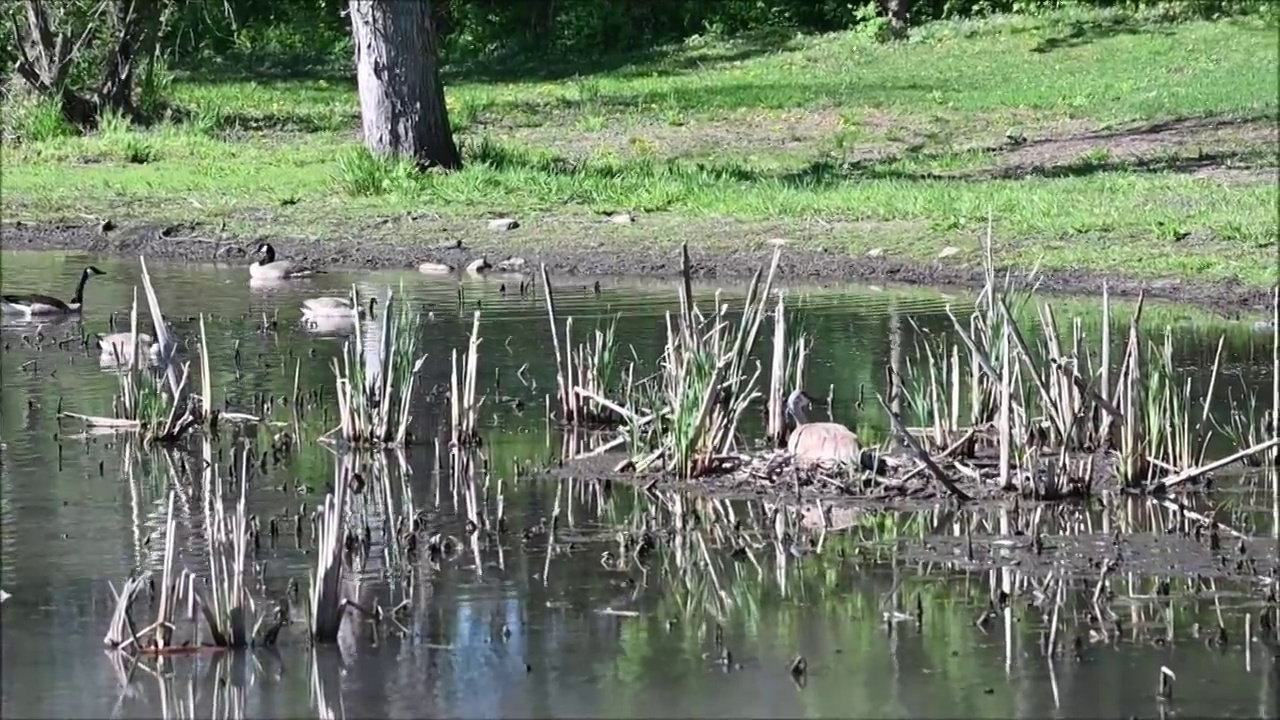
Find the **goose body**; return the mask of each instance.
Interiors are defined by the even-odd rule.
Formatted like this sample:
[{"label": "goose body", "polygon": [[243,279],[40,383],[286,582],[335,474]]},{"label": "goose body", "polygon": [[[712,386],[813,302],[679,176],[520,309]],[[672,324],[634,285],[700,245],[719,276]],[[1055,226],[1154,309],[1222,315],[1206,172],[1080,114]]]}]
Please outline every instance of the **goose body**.
[{"label": "goose body", "polygon": [[[330,296],[323,297],[304,299],[301,304],[302,315],[304,320],[322,317],[349,317],[354,309],[350,298]],[[357,316],[362,320],[365,316],[365,310],[363,306],[359,306],[356,310]],[[377,301],[376,297],[369,300],[369,312],[371,315]]]},{"label": "goose body", "polygon": [[[132,360],[133,343],[130,332],[119,332],[107,334],[98,334],[97,343],[100,350],[100,365],[113,366],[117,364],[129,364]],[[137,340],[137,348],[140,354],[153,364],[159,361],[160,346],[151,336],[145,333],[138,333]]]},{"label": "goose body", "polygon": [[803,390],[795,389],[787,399],[787,410],[797,424],[788,438],[787,449],[800,464],[816,464],[821,463],[836,464],[865,465],[862,447],[856,434],[842,424],[833,422],[807,422],[806,408],[811,405],[811,399]]},{"label": "goose body", "polygon": [[89,278],[95,275],[104,275],[103,271],[93,266],[88,266],[82,273],[73,296],[70,301],[65,302],[52,296],[40,294],[7,294],[0,297],[0,307],[6,315],[40,316],[67,315],[80,312],[83,302],[84,290]]},{"label": "goose body", "polygon": [[263,280],[278,280],[306,278],[321,272],[305,265],[291,261],[277,259],[275,251],[272,245],[264,242],[259,245],[255,253],[261,257],[249,266],[251,278]]}]

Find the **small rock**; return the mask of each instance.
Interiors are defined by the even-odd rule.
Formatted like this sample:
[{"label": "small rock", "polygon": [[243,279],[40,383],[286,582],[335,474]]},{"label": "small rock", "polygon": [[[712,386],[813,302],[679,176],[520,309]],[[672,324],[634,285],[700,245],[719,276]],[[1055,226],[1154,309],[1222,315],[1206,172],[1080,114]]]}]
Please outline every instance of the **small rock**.
[{"label": "small rock", "polygon": [[884,254],[885,250],[881,247],[877,247],[872,249],[866,253],[866,257],[875,258],[880,257]]},{"label": "small rock", "polygon": [[495,231],[507,231],[519,228],[519,222],[512,218],[498,218],[488,221],[488,229]]},{"label": "small rock", "polygon": [[630,224],[635,222],[636,218],[631,212],[624,212],[611,215],[608,219],[609,222],[615,224]]},{"label": "small rock", "polygon": [[511,257],[500,262],[495,266],[499,271],[508,272],[513,272],[518,271],[524,268],[526,264],[526,260],[520,257]]},{"label": "small rock", "polygon": [[453,269],[450,265],[433,262],[423,262],[417,267],[420,273],[432,275],[442,275],[451,273]]},{"label": "small rock", "polygon": [[773,238],[769,240],[768,239],[767,244],[774,246],[784,246],[790,243],[788,240],[783,238]]},{"label": "small rock", "polygon": [[947,246],[941,250],[937,256],[938,259],[944,259],[955,255],[960,252],[960,248],[953,246]]}]

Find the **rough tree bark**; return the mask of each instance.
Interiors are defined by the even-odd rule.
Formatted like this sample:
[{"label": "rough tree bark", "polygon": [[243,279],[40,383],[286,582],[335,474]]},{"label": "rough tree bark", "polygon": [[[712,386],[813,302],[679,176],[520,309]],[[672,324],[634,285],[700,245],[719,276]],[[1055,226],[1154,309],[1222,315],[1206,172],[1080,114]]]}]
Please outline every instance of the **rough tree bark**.
[{"label": "rough tree bark", "polygon": [[886,13],[888,17],[890,34],[893,39],[904,39],[908,36],[911,0],[883,0]]},{"label": "rough tree bark", "polygon": [[428,0],[350,0],[349,4],[357,64],[357,80],[365,144],[375,154],[399,156],[413,160],[422,168],[458,169],[462,164],[449,124],[442,83],[439,76],[437,43],[432,23],[432,2]]}]

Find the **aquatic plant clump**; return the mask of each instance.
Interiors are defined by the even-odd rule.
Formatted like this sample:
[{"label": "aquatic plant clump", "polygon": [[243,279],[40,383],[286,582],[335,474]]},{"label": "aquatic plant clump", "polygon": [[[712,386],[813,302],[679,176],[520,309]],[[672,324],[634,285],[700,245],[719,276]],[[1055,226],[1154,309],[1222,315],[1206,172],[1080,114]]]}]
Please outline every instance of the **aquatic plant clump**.
[{"label": "aquatic plant clump", "polygon": [[[109,338],[102,346],[102,364],[116,367],[120,393],[113,399],[114,417],[103,417],[64,412],[59,416],[77,419],[92,427],[141,432],[147,442],[171,442],[181,439],[192,429],[217,420],[211,409],[210,371],[203,315],[200,321],[201,333],[200,346],[201,394],[195,397],[188,392],[189,364],[183,362],[180,371],[175,357],[177,342],[166,322],[144,258],[140,258],[143,282],[155,335],[154,340],[139,332],[137,291],[135,287],[130,316],[130,331],[126,336]],[[149,364],[158,366],[154,371]]]},{"label": "aquatic plant clump", "polygon": [[[777,270],[779,251],[775,251],[767,276],[757,271],[748,289],[741,316],[736,323],[730,321],[728,305],[717,301],[715,313],[705,316],[693,301],[687,247],[683,248],[684,282],[680,290],[680,312],[673,318],[669,312],[665,317],[666,341],[657,372],[641,381],[626,383],[627,398],[610,405],[628,421],[624,433],[631,458],[624,464],[638,472],[646,472],[661,460],[666,469],[686,479],[714,470],[723,459],[733,459],[738,440],[737,427],[745,412],[760,395],[757,385],[761,368],[757,365],[751,373],[748,369]],[[634,364],[623,374],[634,378]]]},{"label": "aquatic plant clump", "polygon": [[604,328],[597,327],[587,340],[574,345],[574,317],[565,318],[562,345],[553,289],[546,266],[541,267],[542,284],[556,364],[557,392],[560,421],[577,426],[616,426],[627,421],[627,411],[606,399],[614,389],[620,365],[616,335],[616,317]]},{"label": "aquatic plant clump", "polygon": [[[425,355],[417,355],[418,317],[407,303],[399,302],[388,288],[382,317],[373,336],[368,334],[356,316],[354,339],[344,342],[342,358],[332,361],[338,402],[339,426],[333,430],[349,445],[405,445],[412,440],[408,429],[412,416],[409,408],[416,376],[425,360]],[[352,314],[358,313],[359,304],[354,286],[351,295]]]}]

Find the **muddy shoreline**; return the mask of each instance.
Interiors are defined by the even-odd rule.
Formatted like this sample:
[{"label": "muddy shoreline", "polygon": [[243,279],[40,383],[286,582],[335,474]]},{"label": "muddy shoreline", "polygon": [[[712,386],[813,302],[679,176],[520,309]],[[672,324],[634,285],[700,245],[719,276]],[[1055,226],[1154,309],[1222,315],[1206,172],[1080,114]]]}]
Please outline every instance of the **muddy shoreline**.
[{"label": "muddy shoreline", "polygon": [[[480,231],[473,238],[451,235],[449,242],[429,242],[418,236],[369,233],[363,242],[352,236],[315,239],[282,237],[268,234],[233,236],[199,224],[129,223],[104,231],[99,224],[6,222],[0,225],[0,247],[11,250],[48,250],[143,256],[174,261],[248,263],[248,253],[260,240],[268,240],[287,258],[334,268],[395,269],[414,268],[424,262],[445,263],[457,268],[482,255],[494,262],[516,254],[533,264],[543,263],[560,275],[679,277],[680,261],[671,246],[625,242],[582,242],[546,233],[497,235]],[[1152,298],[1191,305],[1235,318],[1243,316],[1269,317],[1273,291],[1230,281],[1211,282],[1141,278],[1083,270],[1040,271],[1040,291],[1060,295],[1096,295],[1106,286],[1113,296]],[[978,289],[983,283],[981,266],[853,255],[802,245],[785,249],[778,269],[783,280],[829,283],[890,284]],[[743,242],[750,247],[737,250],[720,238],[699,246],[696,238],[689,238],[694,277],[701,279],[745,280],[770,258],[771,248],[759,242]]]}]

